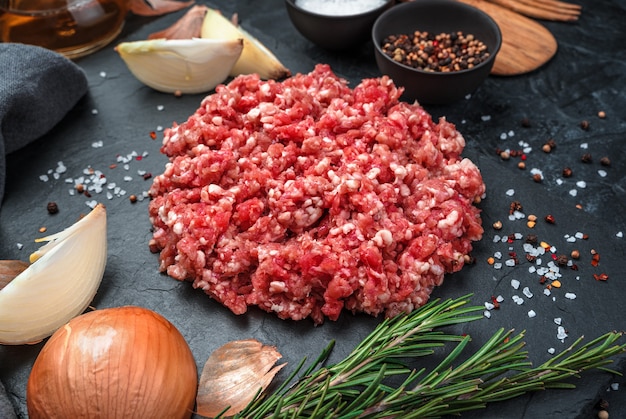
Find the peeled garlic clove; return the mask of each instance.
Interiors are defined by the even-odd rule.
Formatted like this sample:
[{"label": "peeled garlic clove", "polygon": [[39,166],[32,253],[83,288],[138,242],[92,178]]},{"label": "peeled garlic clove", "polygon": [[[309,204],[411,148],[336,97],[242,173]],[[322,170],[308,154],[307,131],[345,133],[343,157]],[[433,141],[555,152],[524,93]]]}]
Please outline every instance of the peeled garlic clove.
[{"label": "peeled garlic clove", "polygon": [[93,299],[101,282],[106,264],[107,250],[106,209],[100,203],[87,215],[64,231],[44,238],[38,241],[49,241],[31,256],[32,264],[18,275],[0,291],[0,343],[13,345],[31,343],[46,338],[71,319],[84,311]]},{"label": "peeled garlic clove", "polygon": [[199,382],[197,398],[197,414],[208,417],[213,417],[229,407],[224,416],[231,416],[243,410],[254,398],[259,392],[264,390],[271,382],[273,378],[285,364],[273,366],[282,356],[274,347],[266,346],[254,339],[249,339],[230,342],[215,350],[204,365]]},{"label": "peeled garlic clove", "polygon": [[243,50],[243,39],[237,39],[219,40],[195,38],[191,39],[157,39],[141,41],[125,42],[118,45],[116,49],[132,73],[139,81],[156,90],[167,93],[176,93],[191,94],[208,92],[224,81]]},{"label": "peeled garlic clove", "polygon": [[258,74],[261,79],[280,79],[289,76],[291,73],[278,59],[270,50],[257,39],[239,26],[234,24],[223,16],[219,10],[212,9],[208,9],[202,26],[201,37],[204,39],[233,39],[242,38],[244,43],[243,52],[231,70],[230,75],[235,76],[245,74]]}]

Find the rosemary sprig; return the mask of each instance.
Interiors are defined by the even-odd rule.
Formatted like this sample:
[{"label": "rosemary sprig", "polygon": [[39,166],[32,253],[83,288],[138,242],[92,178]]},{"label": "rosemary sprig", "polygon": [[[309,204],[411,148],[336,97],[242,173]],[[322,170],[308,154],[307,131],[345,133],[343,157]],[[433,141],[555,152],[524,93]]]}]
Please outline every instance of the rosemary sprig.
[{"label": "rosemary sprig", "polygon": [[[513,398],[529,392],[553,388],[574,388],[567,380],[591,369],[603,369],[612,362],[611,357],[626,352],[626,344],[617,344],[624,332],[607,333],[581,346],[583,338],[577,339],[569,348],[537,367],[532,366],[524,349],[524,331],[518,334],[500,329],[474,353],[463,360],[461,356],[471,340],[471,336],[454,334],[441,329],[453,325],[482,319],[483,306],[467,306],[469,295],[457,299],[434,300],[412,313],[385,320],[344,359],[333,365],[324,366],[332,350],[333,341],[314,362],[297,378],[304,365],[304,360],[277,390],[266,396],[260,395],[235,417],[247,418],[388,418],[392,417],[413,418],[437,417],[483,408],[489,403]],[[409,359],[429,356],[449,344],[455,345],[443,360],[428,372],[425,368],[415,370],[406,365]]]}]

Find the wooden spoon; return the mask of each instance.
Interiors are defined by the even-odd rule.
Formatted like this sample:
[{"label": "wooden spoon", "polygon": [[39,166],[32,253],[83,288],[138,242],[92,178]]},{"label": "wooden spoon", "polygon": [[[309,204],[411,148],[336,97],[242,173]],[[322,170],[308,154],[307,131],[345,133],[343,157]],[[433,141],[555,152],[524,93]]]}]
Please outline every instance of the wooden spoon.
[{"label": "wooden spoon", "polygon": [[553,35],[541,24],[520,14],[495,4],[482,0],[458,0],[475,7],[490,15],[499,26],[502,34],[502,46],[496,57],[491,74],[505,76],[519,75],[536,70],[550,60],[555,54],[557,50],[557,42]]},{"label": "wooden spoon", "polygon": [[18,275],[30,265],[28,263],[18,260],[0,260],[0,290],[2,289]]}]

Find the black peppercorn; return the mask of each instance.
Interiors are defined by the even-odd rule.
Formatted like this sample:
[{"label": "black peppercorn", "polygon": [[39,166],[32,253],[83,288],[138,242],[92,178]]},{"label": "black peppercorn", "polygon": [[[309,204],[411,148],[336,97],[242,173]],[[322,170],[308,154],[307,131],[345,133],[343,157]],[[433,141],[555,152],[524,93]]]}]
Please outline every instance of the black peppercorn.
[{"label": "black peppercorn", "polygon": [[47,210],[49,214],[55,214],[59,212],[58,206],[56,202],[48,202],[47,206]]}]

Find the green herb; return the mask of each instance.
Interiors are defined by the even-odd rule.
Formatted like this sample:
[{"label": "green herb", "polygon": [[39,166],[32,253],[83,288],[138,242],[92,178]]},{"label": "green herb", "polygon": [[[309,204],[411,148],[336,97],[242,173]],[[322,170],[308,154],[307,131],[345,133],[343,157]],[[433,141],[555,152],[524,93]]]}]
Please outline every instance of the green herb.
[{"label": "green herb", "polygon": [[[332,350],[333,341],[312,365],[303,371],[305,359],[280,387],[267,396],[260,395],[235,417],[240,418],[388,418],[392,417],[413,418],[437,417],[483,408],[490,402],[507,400],[529,392],[553,388],[574,388],[567,380],[591,369],[602,369],[612,362],[611,357],[626,352],[626,344],[616,344],[623,332],[610,332],[584,345],[580,337],[569,348],[537,367],[533,367],[524,348],[524,334],[500,329],[474,353],[467,356],[463,353],[471,339],[469,335],[458,335],[445,331],[445,327],[481,319],[484,307],[467,306],[469,296],[443,301],[434,300],[412,313],[385,320],[344,359],[334,365],[324,366]],[[406,362],[413,358],[432,356],[452,344],[453,348],[434,368],[414,370]]]}]

